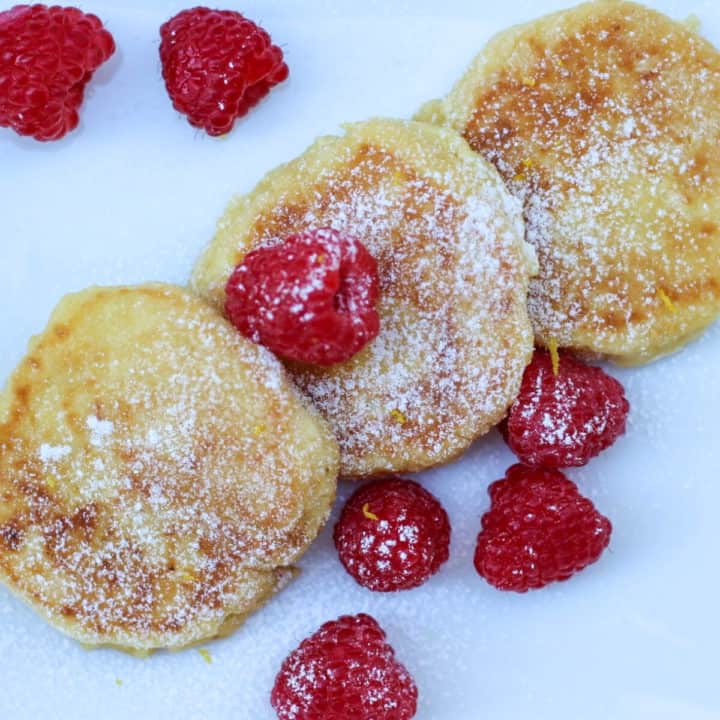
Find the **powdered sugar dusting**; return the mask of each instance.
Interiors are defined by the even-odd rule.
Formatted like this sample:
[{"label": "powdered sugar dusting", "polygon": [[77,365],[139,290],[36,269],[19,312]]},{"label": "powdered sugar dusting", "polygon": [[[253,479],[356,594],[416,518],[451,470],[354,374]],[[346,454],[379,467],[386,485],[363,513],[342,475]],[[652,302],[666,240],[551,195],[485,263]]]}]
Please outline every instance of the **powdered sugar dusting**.
[{"label": "powdered sugar dusting", "polygon": [[48,464],[55,462],[65,457],[70,453],[72,448],[68,446],[55,446],[44,443],[40,445],[38,453],[39,458],[43,463]]},{"label": "powdered sugar dusting", "polygon": [[97,447],[101,446],[112,433],[114,429],[114,426],[112,422],[105,420],[99,420],[95,415],[89,415],[86,421],[86,425],[90,432],[90,436],[89,440],[90,444]]},{"label": "powdered sugar dusting", "polygon": [[573,12],[541,22],[519,40],[505,66],[490,46],[487,53],[501,68],[480,81],[472,117],[463,130],[470,143],[498,167],[512,191],[524,204],[528,241],[537,249],[541,272],[530,286],[529,308],[538,337],[545,343],[552,337],[562,345],[640,360],[673,349],[711,320],[720,308],[720,231],[717,220],[720,215],[720,55],[687,29],[641,7],[624,3],[598,4],[579,18]]}]

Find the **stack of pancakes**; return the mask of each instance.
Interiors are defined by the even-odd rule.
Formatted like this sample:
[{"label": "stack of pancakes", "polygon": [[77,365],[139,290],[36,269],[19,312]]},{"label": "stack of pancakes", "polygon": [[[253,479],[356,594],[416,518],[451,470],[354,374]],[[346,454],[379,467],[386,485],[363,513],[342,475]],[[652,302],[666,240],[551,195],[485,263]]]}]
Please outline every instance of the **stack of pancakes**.
[{"label": "stack of pancakes", "polygon": [[[445,100],[428,103],[414,121],[376,120],[346,126],[344,135],[320,138],[301,157],[268,174],[250,194],[232,202],[193,274],[189,291],[166,285],[89,289],[63,299],[0,395],[0,579],[55,626],[89,645],[109,645],[135,652],[182,647],[228,633],[294,575],[293,565],[329,517],[337,476],[357,478],[420,470],[452,460],[502,419],[516,395],[535,342],[627,363],[643,362],[678,348],[710,323],[720,311],[720,53],[689,28],[633,3],[599,0],[503,33],[490,42]],[[379,262],[381,334],[355,357],[330,369],[285,362],[241,337],[222,315],[226,280],[248,250],[318,227],[331,227],[359,238]]]}]

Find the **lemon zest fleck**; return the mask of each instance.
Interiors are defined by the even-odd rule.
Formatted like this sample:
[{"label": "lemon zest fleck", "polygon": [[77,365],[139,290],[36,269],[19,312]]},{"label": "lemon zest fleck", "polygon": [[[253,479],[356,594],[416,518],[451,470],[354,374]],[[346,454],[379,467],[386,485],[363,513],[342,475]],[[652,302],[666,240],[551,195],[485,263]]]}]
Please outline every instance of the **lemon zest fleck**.
[{"label": "lemon zest fleck", "polygon": [[207,649],[203,648],[202,648],[198,650],[198,651],[200,655],[207,664],[212,664],[213,660],[213,659],[210,653]]},{"label": "lemon zest fleck", "polygon": [[122,679],[118,678],[116,678],[115,681],[116,685],[119,687],[123,685],[123,683]]},{"label": "lemon zest fleck", "polygon": [[379,520],[378,516],[369,510],[369,503],[365,503],[362,508],[363,513],[366,518],[370,520],[377,521]]},{"label": "lemon zest fleck", "polygon": [[407,418],[401,411],[397,409],[393,409],[390,414],[393,419],[401,425],[407,423]]},{"label": "lemon zest fleck", "polygon": [[265,432],[267,428],[264,424],[257,424],[253,429],[253,434],[255,437],[259,437],[261,435]]},{"label": "lemon zest fleck", "polygon": [[658,291],[658,295],[661,300],[665,306],[669,311],[676,314],[678,310],[676,305],[661,287]]},{"label": "lemon zest fleck", "polygon": [[531,87],[529,88],[535,87],[536,83],[536,79],[529,77],[524,77],[522,80],[522,84],[526,87]]},{"label": "lemon zest fleck", "polygon": [[517,173],[513,178],[513,182],[522,182],[526,181],[527,177],[526,177],[525,173],[519,172],[521,173]]},{"label": "lemon zest fleck", "polygon": [[57,482],[55,478],[51,476],[48,476],[45,481],[47,486],[50,490],[55,490],[57,486]]},{"label": "lemon zest fleck", "polygon": [[558,349],[558,341],[554,338],[550,338],[548,341],[548,349],[550,353],[553,373],[554,376],[557,376],[559,372],[559,368],[560,360]]},{"label": "lemon zest fleck", "polygon": [[527,158],[522,160],[522,164],[524,167],[529,169],[533,167],[533,161],[530,159],[528,159]]},{"label": "lemon zest fleck", "polygon": [[187,571],[186,571],[181,574],[181,579],[186,582],[195,582],[197,579],[196,575],[191,572]]}]

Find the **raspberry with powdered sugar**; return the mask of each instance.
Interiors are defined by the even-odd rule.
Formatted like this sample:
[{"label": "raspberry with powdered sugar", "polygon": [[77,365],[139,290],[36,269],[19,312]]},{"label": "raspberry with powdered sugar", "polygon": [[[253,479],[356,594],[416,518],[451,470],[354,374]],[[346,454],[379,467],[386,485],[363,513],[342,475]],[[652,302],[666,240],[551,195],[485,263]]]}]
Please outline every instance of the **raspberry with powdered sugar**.
[{"label": "raspberry with powdered sugar", "polygon": [[413,679],[405,667],[396,659],[394,650],[386,641],[386,634],[374,618],[364,613],[353,616],[343,616],[336,620],[326,623],[286,658],[276,679],[271,698],[271,702],[280,720],[409,720],[416,714],[418,691]]},{"label": "raspberry with powdered sugar", "polygon": [[362,487],[348,500],[334,529],[334,540],[341,562],[350,575],[361,585],[375,591],[386,592],[412,589],[425,583],[448,560],[451,530],[448,515],[438,500],[418,483],[398,477],[392,477],[370,483]]},{"label": "raspberry with powdered sugar", "polygon": [[622,385],[600,368],[584,364],[566,353],[551,356],[547,351],[538,349],[524,374],[519,394],[500,430],[511,450],[526,464],[552,468],[581,466],[610,446],[624,433],[629,407]]},{"label": "raspberry with powdered sugar", "polygon": [[357,353],[376,336],[379,330],[379,317],[375,308],[379,291],[377,263],[362,243],[352,237],[328,228],[322,228],[290,237],[279,245],[261,247],[249,253],[231,275],[226,287],[226,311],[232,322],[242,334],[285,358],[326,366],[345,361]]}]

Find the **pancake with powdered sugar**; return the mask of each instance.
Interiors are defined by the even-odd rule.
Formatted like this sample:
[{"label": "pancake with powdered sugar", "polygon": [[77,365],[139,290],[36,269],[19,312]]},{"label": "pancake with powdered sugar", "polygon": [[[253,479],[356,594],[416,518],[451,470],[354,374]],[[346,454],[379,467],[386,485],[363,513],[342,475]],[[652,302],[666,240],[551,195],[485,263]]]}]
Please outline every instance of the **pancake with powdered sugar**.
[{"label": "pancake with powdered sugar", "polygon": [[418,117],[456,128],[473,148],[498,168],[514,195],[523,202],[529,242],[536,248],[541,272],[530,284],[529,307],[538,342],[604,356],[627,365],[642,362],[672,351],[702,331],[720,313],[720,53],[690,27],[637,4],[615,0],[599,0],[502,32],[488,44],[445,100],[428,104]]},{"label": "pancake with powdered sugar", "polygon": [[506,192],[499,174],[452,131],[400,120],[374,120],[346,126],[345,135],[319,138],[300,158],[268,174],[250,194],[233,202],[220,222],[218,232],[195,269],[191,286],[222,309],[227,278],[249,250],[307,230],[330,227],[358,238],[377,259],[380,279],[380,332],[377,338],[347,362],[327,368],[287,364],[293,377],[319,408],[335,432],[341,448],[341,476],[356,477],[419,470],[452,460],[501,419],[516,396],[524,369],[532,354],[532,332],[526,310],[527,283],[534,266],[534,255],[524,243],[520,205]]},{"label": "pancake with powdered sugar", "polygon": [[0,580],[60,630],[90,646],[107,645],[142,654],[156,648],[179,648],[230,632],[292,577],[293,565],[324,524],[334,498],[339,451],[326,424],[293,386],[279,362],[268,352],[243,338],[205,302],[182,289],[163,284],[135,287],[90,289],[63,299],[0,395]]}]

